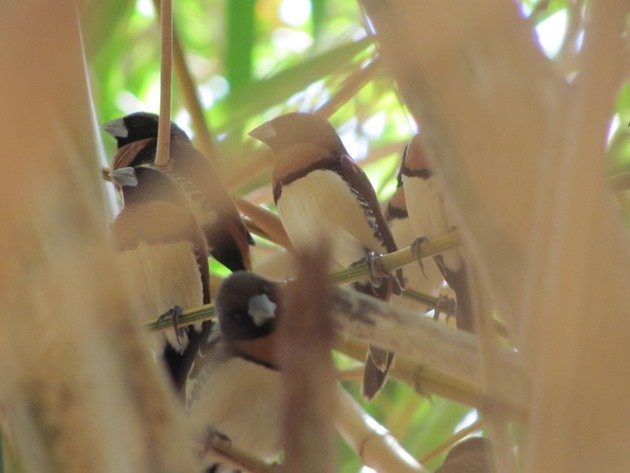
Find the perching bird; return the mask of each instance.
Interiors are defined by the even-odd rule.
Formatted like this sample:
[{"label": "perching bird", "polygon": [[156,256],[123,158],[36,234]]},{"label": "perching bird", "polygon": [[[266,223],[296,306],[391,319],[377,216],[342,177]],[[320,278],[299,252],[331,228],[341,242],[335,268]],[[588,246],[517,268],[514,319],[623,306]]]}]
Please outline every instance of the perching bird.
[{"label": "perching bird", "polygon": [[[405,247],[411,245],[417,237],[411,226],[407,210],[402,182],[399,182],[399,186],[388,203],[384,215],[396,243],[400,247]],[[434,260],[425,260],[422,265],[412,264],[406,265],[402,269],[405,280],[405,289],[432,296],[437,297],[444,279]],[[416,311],[426,312],[430,307],[414,299],[401,295],[393,294],[390,301],[394,305]]]},{"label": "perching bird", "polygon": [[[160,171],[140,166],[136,168],[120,168],[111,172],[112,181],[120,188],[125,205],[112,224],[111,231],[115,248],[121,253],[118,258],[128,279],[133,286],[132,292],[145,321],[167,312],[196,307],[210,302],[208,258],[205,237],[194,218],[180,189],[172,179]],[[181,391],[200,343],[209,334],[211,323],[205,322],[194,327],[180,329],[178,334],[170,330],[165,333],[167,343],[161,343],[157,350],[162,350],[164,359],[176,389]]]},{"label": "perching bird", "polygon": [[[448,233],[455,225],[450,212],[445,204],[444,197],[432,173],[420,140],[420,136],[416,135],[406,148],[401,169],[401,176],[406,197],[406,203],[412,227],[418,237],[432,238]],[[449,286],[454,290],[457,301],[457,308],[456,319],[457,327],[469,331],[473,331],[470,288],[467,278],[465,263],[461,250],[456,248],[448,250],[436,256],[435,260]]]},{"label": "perching bird", "polygon": [[[273,194],[281,220],[294,247],[299,250],[315,247],[322,239],[327,240],[331,246],[331,257],[336,269],[346,268],[372,253],[380,254],[397,250],[393,238],[381,213],[376,194],[363,170],[352,160],[335,130],[326,120],[312,114],[300,113],[290,113],[278,117],[254,129],[249,134],[269,146],[273,152]],[[393,358],[393,354],[377,347],[370,347],[363,379],[363,395],[372,398],[384,384],[386,375]],[[383,275],[381,279],[354,285],[358,290],[385,300],[389,299],[394,283],[392,276]]]},{"label": "perching bird", "polygon": [[201,353],[196,358],[187,383],[187,402],[189,418],[199,432],[208,427],[227,436],[235,447],[264,460],[270,460],[281,450],[280,405],[282,380],[274,355],[276,329],[283,313],[283,304],[280,286],[249,272],[239,271],[229,276],[222,284],[217,293],[215,304],[219,324]]},{"label": "perching bird", "polygon": [[[254,241],[243,223],[234,203],[220,181],[217,173],[211,164],[192,144],[185,132],[175,124],[171,122],[170,151],[170,162],[163,170],[174,178],[186,193],[195,216],[205,232],[212,256],[233,271],[251,268],[249,246]],[[104,124],[103,129],[117,139],[118,150],[112,166],[114,170],[121,167],[135,167],[141,164],[154,164],[157,142],[158,116],[150,113],[138,112]]]}]

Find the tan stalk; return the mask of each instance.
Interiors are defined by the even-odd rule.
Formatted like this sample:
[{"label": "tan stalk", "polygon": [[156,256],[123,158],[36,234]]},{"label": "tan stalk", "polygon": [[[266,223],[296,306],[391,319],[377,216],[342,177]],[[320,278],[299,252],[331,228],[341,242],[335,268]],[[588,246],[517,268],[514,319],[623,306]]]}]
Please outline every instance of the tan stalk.
[{"label": "tan stalk", "polygon": [[328,250],[325,246],[295,257],[298,273],[295,283],[287,286],[285,302],[286,312],[279,330],[279,339],[277,350],[282,371],[283,386],[282,397],[284,461],[283,468],[287,472],[326,473],[334,471],[334,437],[333,421],[336,386],[331,354],[333,335],[333,324],[326,309],[328,297],[327,270]]},{"label": "tan stalk", "polygon": [[[219,162],[219,156],[218,151],[215,146],[213,138],[207,124],[199,96],[197,92],[197,87],[187,64],[181,42],[177,33],[175,26],[173,26],[173,63],[175,72],[179,82],[185,106],[190,114],[194,129],[196,133],[195,143],[203,154],[216,166]],[[160,13],[160,0],[154,0],[154,5],[158,13]]]},{"label": "tan stalk", "polygon": [[469,435],[478,431],[482,428],[485,423],[483,419],[478,419],[470,425],[460,430],[433,449],[421,456],[420,461],[424,463],[428,462],[441,454],[450,448],[458,442]]},{"label": "tan stalk", "polygon": [[248,217],[264,232],[268,235],[270,240],[278,244],[293,252],[293,247],[280,220],[276,214],[260,206],[253,204],[246,200],[237,198],[235,202],[239,210]]},{"label": "tan stalk", "polygon": [[357,401],[338,385],[337,396],[337,408],[335,414],[335,423],[338,431],[342,437],[359,456],[364,464],[382,473],[424,473],[428,472],[410,454],[403,449],[392,435],[385,428],[363,411]]},{"label": "tan stalk", "polygon": [[160,24],[161,42],[161,61],[160,92],[160,112],[155,163],[159,167],[165,167],[169,161],[170,138],[171,96],[172,51],[172,9],[171,0],[161,0]]}]

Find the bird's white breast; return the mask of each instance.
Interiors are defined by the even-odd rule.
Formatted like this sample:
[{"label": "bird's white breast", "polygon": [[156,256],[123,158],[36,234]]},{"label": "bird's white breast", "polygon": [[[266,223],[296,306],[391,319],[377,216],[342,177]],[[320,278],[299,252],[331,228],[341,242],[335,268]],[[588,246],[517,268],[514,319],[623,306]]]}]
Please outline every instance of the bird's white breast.
[{"label": "bird's white breast", "polygon": [[[414,263],[406,265],[402,268],[406,284],[406,288],[428,295],[437,296],[443,283],[443,277],[433,258],[424,258],[423,263],[424,273],[418,264]],[[408,218],[396,218],[389,222],[390,230],[399,249],[410,245],[415,240],[416,235],[412,228]],[[395,305],[415,310],[421,310],[425,311],[429,308],[426,305],[402,295],[394,295],[391,296],[390,302]]]},{"label": "bird's white breast", "polygon": [[188,415],[198,430],[211,426],[229,437],[235,447],[267,460],[276,455],[281,449],[280,419],[281,373],[237,357],[215,362],[211,358],[197,378],[188,401]]},{"label": "bird's white breast", "polygon": [[277,204],[282,222],[293,245],[299,249],[313,248],[323,239],[328,240],[331,247],[332,258],[339,267],[346,267],[364,257],[366,248],[378,252],[384,252],[382,245],[374,235],[374,231],[358,200],[347,183],[337,174],[332,171],[322,170],[314,170],[307,175],[283,186],[281,196]]},{"label": "bird's white breast", "polygon": [[[444,199],[434,177],[425,178],[403,176],[403,182],[406,199],[407,208],[411,225],[417,236],[425,237],[430,239],[447,233],[455,225],[450,219],[446,209]],[[462,259],[458,250],[450,250],[442,253],[445,263],[451,270],[456,271],[462,267]]]},{"label": "bird's white breast", "polygon": [[[160,244],[147,244],[141,241],[135,249],[125,251],[117,255],[117,261],[122,265],[123,271],[128,280],[127,285],[130,289],[136,306],[143,322],[154,318],[170,309],[176,305],[186,308],[198,307],[203,304],[203,293],[201,276],[192,243],[183,241],[178,243]],[[178,343],[173,330],[166,330],[159,337],[163,344],[164,336],[173,347],[181,349],[185,348],[187,341],[184,335]]]}]

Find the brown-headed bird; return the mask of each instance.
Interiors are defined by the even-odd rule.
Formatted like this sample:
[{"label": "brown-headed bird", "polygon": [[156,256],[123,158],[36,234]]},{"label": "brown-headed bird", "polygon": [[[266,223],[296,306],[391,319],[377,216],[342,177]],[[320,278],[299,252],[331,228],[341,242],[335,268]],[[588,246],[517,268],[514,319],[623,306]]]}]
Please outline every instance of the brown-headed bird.
[{"label": "brown-headed bird", "polygon": [[[145,321],[164,313],[175,312],[174,316],[184,308],[193,308],[210,302],[207,244],[204,235],[187,205],[187,201],[174,181],[167,175],[157,170],[141,166],[136,168],[120,168],[111,172],[112,180],[122,193],[125,205],[112,224],[111,231],[115,249],[121,253],[118,259],[133,288],[134,298]],[[165,332],[166,339],[159,346],[176,390],[181,391],[201,341],[209,335],[211,323],[205,322],[192,327]]]},{"label": "brown-headed bird", "polygon": [[[186,133],[174,123],[171,123],[169,162],[163,170],[174,178],[185,192],[195,216],[205,233],[213,257],[233,271],[251,268],[249,246],[253,241],[242,220],[234,203],[220,181],[217,172],[212,165],[193,145]],[[158,116],[150,113],[138,112],[104,124],[102,128],[117,140],[118,150],[112,166],[114,170],[123,167],[134,167],[144,164],[154,164],[157,142]]]},{"label": "brown-headed bird", "polygon": [[[315,247],[321,239],[327,240],[331,246],[331,257],[336,269],[346,268],[369,255],[388,253],[396,250],[396,245],[381,212],[375,192],[363,170],[350,157],[337,133],[328,121],[314,114],[290,113],[278,117],[254,129],[249,134],[269,146],[273,152],[273,194],[281,220],[294,247],[298,250]],[[363,395],[372,398],[384,384],[387,371],[393,359],[393,354],[377,347],[370,347],[363,379]],[[393,277],[386,276],[364,283],[355,283],[356,289],[384,300],[388,300],[393,288]]]},{"label": "brown-headed bird", "polygon": [[[215,306],[219,322],[202,351],[196,358],[187,383],[187,406],[189,418],[198,432],[203,432],[206,428],[227,436],[235,447],[264,460],[271,460],[281,449],[281,393],[282,381],[275,357],[275,343],[276,329],[281,321],[283,310],[282,292],[279,285],[246,271],[238,271],[227,277],[218,290],[215,300]],[[209,471],[223,471],[215,465]],[[215,462],[209,454],[209,463]]]},{"label": "brown-headed bird", "polygon": [[[405,247],[410,245],[416,240],[417,236],[413,230],[410,223],[406,205],[404,190],[400,181],[397,189],[388,203],[384,212],[384,216],[388,224],[395,241],[398,247]],[[444,279],[434,260],[425,260],[422,265],[412,264],[406,265],[402,269],[405,280],[405,289],[433,296],[437,296],[443,283]],[[430,307],[412,298],[393,294],[390,302],[397,306],[412,310],[426,312]]]},{"label": "brown-headed bird", "polygon": [[[420,136],[416,135],[410,142],[405,151],[400,174],[402,179],[410,221],[413,229],[418,237],[433,238],[447,233],[456,225],[445,203],[444,197],[432,172],[421,143]],[[465,261],[460,249],[454,248],[435,256],[435,260],[449,286],[454,290],[457,301],[456,323],[458,328],[473,332],[470,287],[466,272]]]}]

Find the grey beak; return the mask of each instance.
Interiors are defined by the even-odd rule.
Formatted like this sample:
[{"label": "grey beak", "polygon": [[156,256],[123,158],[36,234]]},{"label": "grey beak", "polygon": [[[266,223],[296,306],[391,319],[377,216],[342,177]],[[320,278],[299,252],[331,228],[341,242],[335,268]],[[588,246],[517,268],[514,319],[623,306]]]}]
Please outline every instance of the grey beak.
[{"label": "grey beak", "polygon": [[124,167],[111,171],[110,175],[112,182],[116,185],[121,188],[125,186],[134,187],[138,186],[138,180],[134,168],[130,167]]},{"label": "grey beak", "polygon": [[248,134],[250,136],[257,139],[265,144],[269,139],[276,137],[276,131],[273,126],[271,122],[266,122],[250,131]]},{"label": "grey beak", "polygon": [[276,304],[269,299],[266,294],[259,294],[250,298],[249,301],[248,311],[254,322],[257,326],[262,326],[267,321],[275,317]]},{"label": "grey beak", "polygon": [[129,132],[124,122],[124,118],[121,118],[108,122],[102,125],[102,129],[112,136],[116,138],[127,138]]}]

